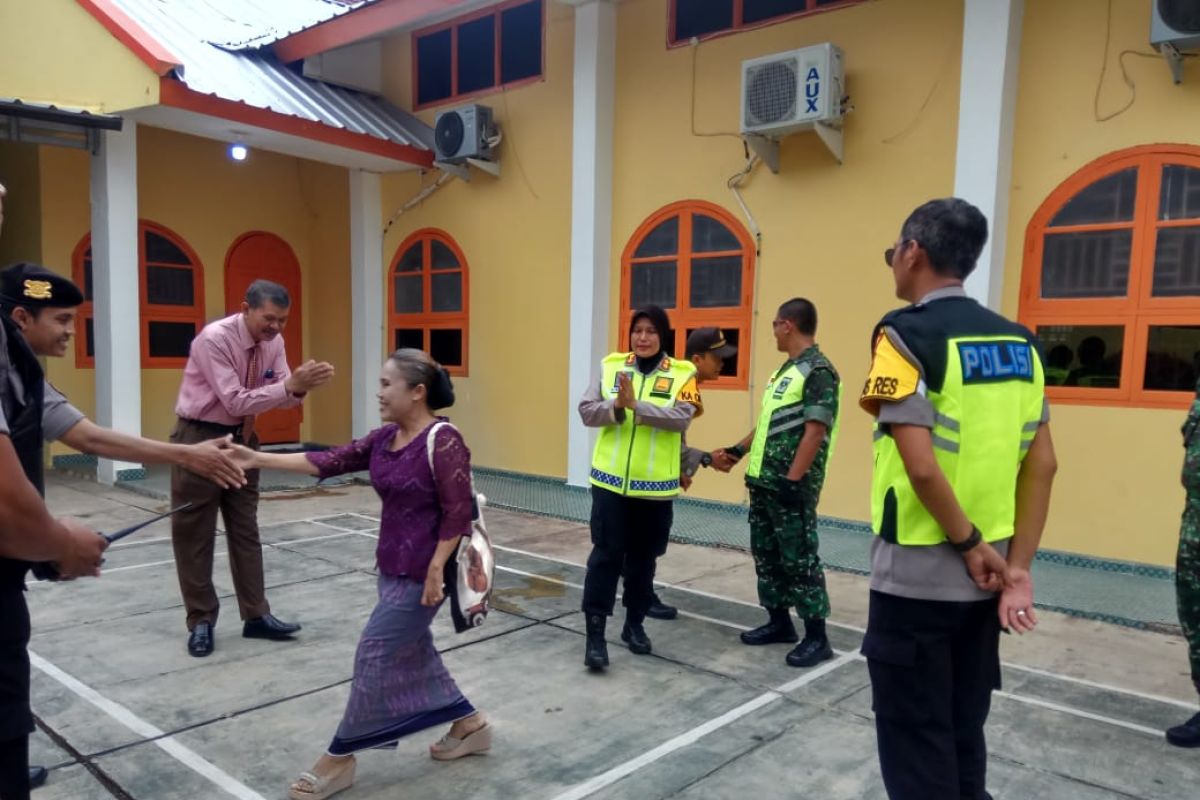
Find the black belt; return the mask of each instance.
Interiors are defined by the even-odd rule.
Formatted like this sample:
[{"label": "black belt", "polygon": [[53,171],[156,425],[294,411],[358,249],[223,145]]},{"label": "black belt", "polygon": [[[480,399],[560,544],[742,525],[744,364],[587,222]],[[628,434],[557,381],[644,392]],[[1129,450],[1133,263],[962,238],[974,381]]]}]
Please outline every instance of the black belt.
[{"label": "black belt", "polygon": [[236,437],[240,437],[243,429],[243,425],[229,425],[207,421],[179,417],[179,421],[205,429],[211,430],[221,434],[232,434]]}]

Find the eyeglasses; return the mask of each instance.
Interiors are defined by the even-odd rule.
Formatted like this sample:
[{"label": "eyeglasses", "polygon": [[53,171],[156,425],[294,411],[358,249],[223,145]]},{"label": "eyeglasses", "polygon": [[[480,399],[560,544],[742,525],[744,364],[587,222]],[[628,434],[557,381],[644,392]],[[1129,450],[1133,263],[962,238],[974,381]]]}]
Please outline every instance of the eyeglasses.
[{"label": "eyeglasses", "polygon": [[908,239],[901,242],[898,246],[885,249],[884,254],[885,263],[890,269],[892,266],[893,259],[897,251],[902,251],[910,243],[915,243],[915,240]]}]

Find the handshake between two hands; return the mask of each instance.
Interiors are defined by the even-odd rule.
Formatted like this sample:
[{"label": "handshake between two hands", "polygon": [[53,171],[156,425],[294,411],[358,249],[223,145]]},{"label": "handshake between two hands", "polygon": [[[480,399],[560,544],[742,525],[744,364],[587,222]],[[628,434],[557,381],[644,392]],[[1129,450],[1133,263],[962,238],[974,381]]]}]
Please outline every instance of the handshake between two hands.
[{"label": "handshake between two hands", "polygon": [[[723,447],[712,451],[708,454],[711,459],[710,465],[712,469],[721,472],[726,473],[730,472],[733,466],[740,460],[740,456],[736,456]],[[689,490],[693,482],[693,476],[685,473],[680,475],[680,486],[685,491]]]}]

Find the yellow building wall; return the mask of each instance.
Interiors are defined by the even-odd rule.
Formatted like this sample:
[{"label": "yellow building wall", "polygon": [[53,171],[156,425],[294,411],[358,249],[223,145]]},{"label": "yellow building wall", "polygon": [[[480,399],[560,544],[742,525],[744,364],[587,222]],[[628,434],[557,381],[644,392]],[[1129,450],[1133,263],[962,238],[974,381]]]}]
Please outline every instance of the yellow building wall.
[{"label": "yellow building wall", "polygon": [[[350,331],[347,309],[331,308],[326,298],[349,295],[348,186],[345,170],[257,150],[240,165],[227,159],[223,143],[143,126],[138,131],[138,188],[140,217],[168,227],[190,245],[203,266],[206,319],[224,317],[224,274],[227,251],[237,237],[252,230],[274,233],[290,245],[301,264],[304,356],[330,359],[340,369],[333,383],[313,393],[306,406],[301,440],[340,441],[348,437]],[[71,251],[90,228],[88,155],[81,151],[44,147],[41,151],[43,258],[47,265],[69,275]],[[174,406],[182,369],[146,369],[142,371],[142,431],[147,437],[165,439],[174,425]],[[73,354],[49,363],[49,376],[85,414],[95,415],[94,370],[75,368]],[[68,451],[56,445],[55,453]]]},{"label": "yellow building wall", "polygon": [[38,149],[36,145],[0,142],[0,183],[7,189],[7,195],[3,200],[3,229],[0,233],[0,267],[19,261],[39,262],[41,257],[40,191]]},{"label": "yellow building wall", "polygon": [[[642,221],[667,203],[688,199],[708,200],[745,220],[725,182],[745,164],[739,130],[741,61],[829,40],[844,49],[846,89],[855,109],[845,120],[845,163],[839,165],[813,133],[785,138],[779,175],[760,166],[745,185],[743,195],[762,232],[762,252],[757,264],[757,313],[752,325],[750,391],[703,390],[706,412],[689,430],[689,442],[705,449],[731,444],[753,428],[762,387],[785,357],[775,350],[770,324],[778,304],[796,295],[812,299],[819,311],[818,342],[840,371],[844,387],[841,433],[822,501],[822,514],[861,520],[868,519],[872,421],[855,403],[869,364],[869,340],[873,326],[886,311],[898,305],[881,253],[893,242],[907,213],[926,198],[949,195],[953,188],[962,21],[962,0],[879,0],[710,40],[694,47],[667,48],[666,0],[630,0],[619,5],[615,149],[611,345],[620,347],[616,319],[621,252]],[[729,477],[703,470],[689,495],[736,502],[745,497],[740,467]],[[690,111],[695,97],[694,135]]]},{"label": "yellow building wall", "polygon": [[350,297],[350,232],[348,175],[345,169],[308,161],[299,161],[301,193],[306,200],[307,221],[310,225],[308,261],[302,263],[305,273],[305,293],[306,357],[335,365],[336,376],[331,384],[311,393],[306,401],[304,439],[325,444],[339,444],[351,438],[351,393],[352,323]]},{"label": "yellow building wall", "polygon": [[[70,278],[72,274],[71,256],[76,245],[90,229],[89,175],[90,161],[87,151],[42,145],[39,149],[41,192],[41,236],[42,264]],[[45,359],[47,378],[89,417],[95,417],[95,390],[93,369],[75,369],[74,341],[64,358]],[[74,452],[63,445],[52,444],[49,450],[51,456]]]},{"label": "yellow building wall", "polygon": [[[742,191],[761,230],[749,391],[707,390],[706,413],[690,431],[690,441],[705,448],[727,444],[751,429],[761,387],[781,360],[768,333],[775,306],[795,294],[811,298],[820,309],[819,343],[840,369],[845,389],[842,433],[820,510],[827,515],[866,520],[871,457],[869,420],[854,404],[867,367],[869,331],[881,315],[898,304],[879,258],[914,205],[953,189],[962,23],[962,0],[878,0],[679,48],[666,48],[666,0],[627,0],[619,5],[611,291],[611,346],[623,347],[617,328],[621,251],[642,221],[668,202],[706,199],[743,218],[725,182],[745,164],[737,131],[741,60],[829,40],[844,48],[847,90],[855,110],[846,118],[846,161],[840,166],[811,133],[784,140],[780,175],[759,167]],[[398,219],[384,238],[385,268],[403,239],[421,227],[449,231],[465,253],[470,271],[469,377],[456,379],[459,403],[450,413],[469,438],[477,464],[557,477],[566,474],[566,429],[576,423],[567,395],[573,10],[549,2],[544,80],[478,99],[492,107],[504,132],[499,181],[478,173],[470,184],[455,180]],[[168,226],[186,239],[204,264],[208,317],[222,314],[224,256],[233,239],[247,230],[269,230],[291,243],[304,269],[305,355],[335,362],[339,376],[310,400],[301,437],[328,443],[349,436],[350,304],[325,302],[350,290],[346,171],[258,151],[241,166],[227,161],[220,143],[144,127],[139,133],[140,216]],[[1189,61],[1183,86],[1173,86],[1162,62],[1132,56],[1125,59],[1138,92],[1130,110],[1108,122],[1097,122],[1092,104],[1106,28],[1104,5],[1087,0],[1027,3],[1022,37],[1009,230],[1003,311],[1016,315],[1025,227],[1041,200],[1074,171],[1103,153],[1150,142],[1193,141],[1200,126],[1200,65]],[[1044,545],[1102,557],[1171,563],[1180,508],[1178,428],[1183,412],[1054,405],[1053,428],[1061,465]],[[79,151],[40,148],[41,260],[67,273],[71,249],[88,228],[87,155]],[[1108,73],[1100,92],[1101,112],[1116,109],[1128,99],[1116,55],[1124,49],[1146,51],[1150,0],[1114,0]],[[169,431],[179,370],[145,370],[143,390],[144,433],[161,438]],[[411,41],[405,33],[385,40],[385,92],[396,105],[411,107]],[[88,414],[94,410],[91,373],[64,359],[50,364],[51,378]],[[404,173],[382,178],[385,220],[435,176]],[[729,477],[703,472],[691,495],[734,502],[744,499],[740,471]],[[1125,432],[1112,459],[1096,459],[1098,431]],[[439,108],[419,113],[431,125]]]},{"label": "yellow building wall", "polygon": [[[385,271],[403,240],[415,230],[433,226],[447,231],[461,247],[469,266],[470,321],[469,376],[455,379],[457,403],[447,412],[463,431],[476,464],[561,478],[566,472],[566,433],[568,421],[567,377],[570,228],[573,10],[556,2],[547,2],[545,79],[478,99],[493,108],[504,137],[498,153],[503,172],[499,180],[477,172],[470,183],[453,180],[419,206],[399,217],[384,239]],[[411,108],[411,40],[406,33],[384,41],[385,95],[400,107]],[[435,177],[403,174],[383,177],[383,215],[385,220]],[[431,126],[439,107],[418,113]],[[389,330],[385,352],[392,347]]]},{"label": "yellow building wall", "polygon": [[[781,360],[768,333],[775,305],[797,294],[811,297],[822,311],[821,344],[840,367],[848,388],[846,419],[823,509],[826,514],[865,519],[870,458],[869,420],[854,408],[854,397],[866,374],[870,328],[896,302],[880,258],[908,211],[925,198],[948,194],[952,187],[962,13],[960,0],[881,0],[709,41],[694,54],[690,48],[666,49],[666,0],[629,0],[618,5],[612,269],[612,347],[623,347],[616,332],[621,252],[640,222],[663,205],[686,198],[710,200],[742,218],[725,181],[744,164],[738,129],[741,59],[832,40],[846,49],[848,88],[858,109],[847,122],[847,163],[839,166],[811,134],[785,141],[781,175],[758,170],[743,192],[763,232],[763,253],[758,265],[760,311],[753,338],[753,384],[750,391],[708,391],[705,415],[693,428],[689,438],[705,447],[728,444],[750,429],[761,386]],[[578,422],[569,409],[565,368],[569,337],[570,171],[573,11],[548,2],[545,80],[477,99],[493,108],[504,134],[499,181],[478,174],[469,185],[454,181],[399,220],[385,239],[385,258],[390,261],[403,238],[423,226],[443,228],[461,244],[471,267],[470,378],[457,380],[459,402],[453,411],[481,465],[561,477],[566,473],[566,428]],[[401,107],[411,107],[411,48],[407,33],[385,41],[385,94]],[[705,473],[691,495],[731,501],[743,499],[741,474],[725,478]],[[415,194],[422,185],[414,175],[384,178],[384,217]],[[693,56],[696,60],[696,131],[733,133],[733,138],[693,135],[690,120]],[[437,108],[419,113],[432,125]]]},{"label": "yellow building wall", "polygon": [[[1106,34],[1108,4],[1085,0],[1026,2],[1022,40],[1005,276],[1004,312],[1013,317],[1017,313],[1025,234],[1031,217],[1048,195],[1071,174],[1102,155],[1137,145],[1175,142],[1196,143],[1200,124],[1200,63],[1187,59],[1183,84],[1174,85],[1163,59],[1126,56],[1124,62],[1137,94],[1123,83],[1118,54],[1126,50],[1148,53],[1151,0],[1113,0],[1106,72],[1099,96],[1099,116],[1109,115],[1134,98],[1129,110],[1106,122],[1099,122],[1094,104]],[[1186,411],[1095,407],[1055,403],[1052,407],[1052,428],[1060,463],[1044,545],[1056,549],[1169,565],[1173,563],[1184,496],[1178,480],[1182,457],[1179,429]]]},{"label": "yellow building wall", "polygon": [[37,0],[33,2],[0,2],[0,96],[101,113],[109,113],[158,103],[158,77],[74,0]]}]

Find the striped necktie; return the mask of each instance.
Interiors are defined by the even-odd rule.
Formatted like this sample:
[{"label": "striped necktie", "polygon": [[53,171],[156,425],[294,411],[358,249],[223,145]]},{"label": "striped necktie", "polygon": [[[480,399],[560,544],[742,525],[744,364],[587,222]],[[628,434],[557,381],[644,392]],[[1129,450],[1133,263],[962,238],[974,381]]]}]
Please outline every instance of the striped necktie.
[{"label": "striped necktie", "polygon": [[[245,389],[251,390],[259,387],[261,379],[259,364],[259,347],[257,343],[250,351],[247,370],[245,378]],[[248,445],[254,431],[255,415],[251,414],[244,417],[241,433],[242,442]]]}]

